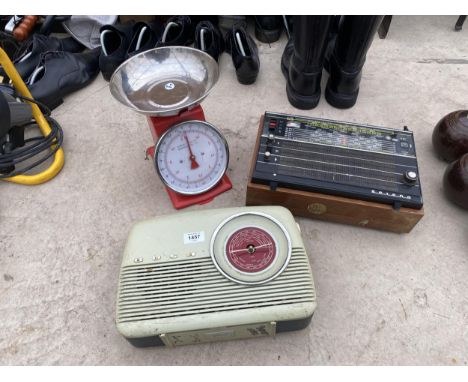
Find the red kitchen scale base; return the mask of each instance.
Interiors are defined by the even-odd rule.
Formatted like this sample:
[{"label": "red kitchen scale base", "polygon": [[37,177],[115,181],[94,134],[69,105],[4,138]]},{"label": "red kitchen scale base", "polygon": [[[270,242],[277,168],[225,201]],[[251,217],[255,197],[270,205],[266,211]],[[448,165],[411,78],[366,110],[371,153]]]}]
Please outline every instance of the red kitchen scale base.
[{"label": "red kitchen scale base", "polygon": [[[227,175],[225,174],[221,179],[217,185],[208,191],[197,195],[187,195],[179,194],[167,187],[166,190],[175,209],[180,209],[185,208],[192,205],[209,203],[211,201],[220,194],[232,188],[232,184]],[[170,127],[182,122],[192,120],[198,120],[205,121],[205,118],[203,110],[200,105],[198,105],[192,109],[183,111],[177,115],[165,117],[148,117],[148,122],[154,142],[156,143],[161,135]],[[153,158],[155,146],[151,146],[146,151],[147,156]]]}]

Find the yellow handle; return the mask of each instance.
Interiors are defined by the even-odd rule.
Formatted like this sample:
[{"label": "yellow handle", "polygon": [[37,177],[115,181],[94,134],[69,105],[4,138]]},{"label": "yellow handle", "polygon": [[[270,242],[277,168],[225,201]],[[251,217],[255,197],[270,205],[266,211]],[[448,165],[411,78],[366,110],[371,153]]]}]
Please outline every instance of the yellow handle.
[{"label": "yellow handle", "polygon": [[[36,185],[46,182],[56,176],[62,168],[64,164],[64,152],[60,147],[54,155],[54,159],[50,166],[47,169],[40,173],[32,175],[19,175],[3,179],[1,180],[28,185]],[[32,98],[32,96],[24,82],[6,53],[1,47],[0,49],[0,62],[5,72],[11,80],[14,86],[21,95],[25,97]],[[46,136],[52,131],[46,119],[40,109],[36,104],[29,102],[32,107],[33,116],[43,135]]]}]

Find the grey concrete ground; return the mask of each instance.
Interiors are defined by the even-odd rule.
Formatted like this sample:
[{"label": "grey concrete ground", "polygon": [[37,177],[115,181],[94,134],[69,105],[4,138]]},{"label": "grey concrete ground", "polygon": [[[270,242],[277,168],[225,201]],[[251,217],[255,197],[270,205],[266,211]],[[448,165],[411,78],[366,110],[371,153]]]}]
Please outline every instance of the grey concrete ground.
[{"label": "grey concrete ground", "polygon": [[121,256],[128,232],[134,222],[174,211],[150,162],[144,160],[144,151],[152,142],[145,118],[120,106],[110,95],[107,83],[100,77],[87,88],[69,97],[54,113],[64,128],[65,169],[52,181],[41,186],[31,187],[0,183],[0,364],[45,365],[82,365],[109,364],[132,365],[332,365],[340,364],[465,365],[468,359],[468,214],[444,199],[441,180],[446,164],[435,157],[431,144],[432,128],[447,112],[468,107],[468,24],[461,33],[452,31],[457,17],[395,17],[386,40],[376,39],[369,53],[356,106],[349,110],[335,110],[322,98],[318,107],[310,111],[298,111],[288,104],[279,62],[286,38],[270,46],[260,43],[261,72],[255,85],[244,86],[237,83],[230,56],[221,57],[219,83],[203,104],[207,119],[223,131],[230,145],[231,157],[229,173],[235,187],[206,206],[195,206],[191,210],[244,205],[248,168],[259,118],[266,110],[360,122],[399,128],[406,124],[415,132],[425,203],[425,216],[410,234],[401,235],[299,218],[310,257],[318,295],[318,308],[310,326],[304,330],[261,339],[183,347],[136,349],[117,333],[114,322],[116,293]]}]

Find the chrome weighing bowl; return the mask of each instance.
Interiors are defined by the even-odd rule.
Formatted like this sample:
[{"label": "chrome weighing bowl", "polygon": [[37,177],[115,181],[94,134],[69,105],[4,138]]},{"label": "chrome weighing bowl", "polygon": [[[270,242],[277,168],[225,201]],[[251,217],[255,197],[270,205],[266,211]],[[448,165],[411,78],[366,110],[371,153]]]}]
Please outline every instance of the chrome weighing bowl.
[{"label": "chrome weighing bowl", "polygon": [[192,108],[199,104],[209,93],[218,80],[219,72],[217,63],[211,56],[204,52],[190,47],[175,46],[157,48],[143,52],[127,60],[118,67],[112,76],[109,84],[111,93],[119,102],[139,113],[149,116],[166,116],[177,115],[180,111]]}]

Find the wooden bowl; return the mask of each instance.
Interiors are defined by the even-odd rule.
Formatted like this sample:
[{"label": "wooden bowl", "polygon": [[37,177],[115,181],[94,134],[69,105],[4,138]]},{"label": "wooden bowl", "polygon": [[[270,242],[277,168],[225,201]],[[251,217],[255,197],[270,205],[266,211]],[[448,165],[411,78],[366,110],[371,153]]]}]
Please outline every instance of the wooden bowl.
[{"label": "wooden bowl", "polygon": [[468,110],[459,110],[450,113],[441,119],[435,127],[433,132],[432,139],[433,145],[438,155],[448,162],[452,162],[460,158],[463,154],[468,153]]},{"label": "wooden bowl", "polygon": [[463,208],[468,209],[468,154],[466,154],[449,165],[446,170],[444,175],[443,182],[445,193],[450,200]]}]

